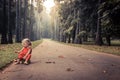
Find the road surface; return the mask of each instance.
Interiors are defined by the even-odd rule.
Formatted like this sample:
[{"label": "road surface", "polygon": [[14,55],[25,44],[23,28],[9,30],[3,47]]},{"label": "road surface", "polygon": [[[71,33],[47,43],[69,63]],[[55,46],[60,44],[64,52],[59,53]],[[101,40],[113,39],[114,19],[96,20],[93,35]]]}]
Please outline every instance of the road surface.
[{"label": "road surface", "polygon": [[33,49],[32,58],[32,63],[29,65],[25,65],[21,64],[17,65],[13,64],[0,73],[0,80],[120,80],[120,57],[118,56],[114,56],[114,55],[97,52],[85,49],[71,46],[66,45],[51,41],[52,40],[44,40],[42,44]]}]

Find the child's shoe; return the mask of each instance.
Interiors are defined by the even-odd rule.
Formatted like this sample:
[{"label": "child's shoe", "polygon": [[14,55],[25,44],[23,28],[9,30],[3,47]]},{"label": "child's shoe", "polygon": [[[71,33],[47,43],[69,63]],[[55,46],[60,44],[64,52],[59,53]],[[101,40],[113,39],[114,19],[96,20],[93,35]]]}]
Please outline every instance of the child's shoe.
[{"label": "child's shoe", "polygon": [[12,60],[15,62],[17,62],[17,59]]},{"label": "child's shoe", "polygon": [[19,60],[18,62],[15,63],[15,65],[20,64]]},{"label": "child's shoe", "polygon": [[20,64],[23,64],[23,61],[20,61]]},{"label": "child's shoe", "polygon": [[24,64],[27,65],[28,65],[28,62],[25,61]]}]

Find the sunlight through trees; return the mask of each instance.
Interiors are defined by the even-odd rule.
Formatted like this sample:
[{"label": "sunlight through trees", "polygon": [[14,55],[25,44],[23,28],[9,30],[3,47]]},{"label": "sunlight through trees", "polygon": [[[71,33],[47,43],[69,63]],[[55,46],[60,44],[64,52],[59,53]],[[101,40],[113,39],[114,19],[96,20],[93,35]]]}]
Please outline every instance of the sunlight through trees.
[{"label": "sunlight through trees", "polygon": [[13,39],[17,42],[21,42],[22,39],[26,37],[31,39],[32,40],[36,40],[44,38],[50,38],[56,40],[57,40],[68,43],[74,43],[81,44],[87,42],[92,42],[98,45],[102,45],[104,44],[111,45],[111,40],[116,39],[120,39],[120,18],[119,20],[120,14],[120,1],[118,0],[106,0],[108,1],[102,0],[90,0],[92,1],[86,0],[37,0],[1,0],[0,3],[0,18],[1,16],[0,23],[0,40],[2,44],[13,43]]}]

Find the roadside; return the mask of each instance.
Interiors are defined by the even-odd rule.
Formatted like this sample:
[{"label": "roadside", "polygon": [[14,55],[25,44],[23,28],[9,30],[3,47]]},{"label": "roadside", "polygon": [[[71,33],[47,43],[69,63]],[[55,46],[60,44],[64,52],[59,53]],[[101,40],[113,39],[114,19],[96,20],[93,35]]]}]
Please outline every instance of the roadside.
[{"label": "roadside", "polygon": [[[120,45],[106,46],[105,45],[103,46],[99,46],[92,44],[89,43],[85,44],[77,44],[67,43],[56,41],[55,42],[61,43],[67,45],[78,47],[83,48],[90,50],[93,50],[94,51],[106,53],[115,55],[120,56]],[[54,41],[53,39],[52,41]],[[120,44],[120,42],[118,43]],[[115,44],[116,44],[116,43],[115,42]]]},{"label": "roadside", "polygon": [[[21,49],[22,47],[21,43],[14,43],[12,44],[3,44],[5,45],[1,44],[0,47],[0,70],[2,70],[3,69],[11,63],[13,62],[13,58],[14,60],[17,56],[17,54],[13,53],[16,51]],[[34,48],[40,44],[40,42],[41,44],[43,40],[39,40],[37,41],[33,41],[32,44],[32,48]]]}]

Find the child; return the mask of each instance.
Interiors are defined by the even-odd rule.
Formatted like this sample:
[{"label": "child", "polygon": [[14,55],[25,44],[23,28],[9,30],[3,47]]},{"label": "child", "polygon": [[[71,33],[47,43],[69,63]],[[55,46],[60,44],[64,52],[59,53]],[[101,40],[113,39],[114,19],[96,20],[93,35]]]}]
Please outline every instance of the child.
[{"label": "child", "polygon": [[32,51],[31,45],[32,45],[30,40],[27,38],[26,38],[22,40],[22,44],[23,48],[19,51],[15,52],[18,53],[18,60],[16,64],[18,64],[23,63],[24,60],[24,65],[25,64],[29,64],[30,62],[31,55]]}]

